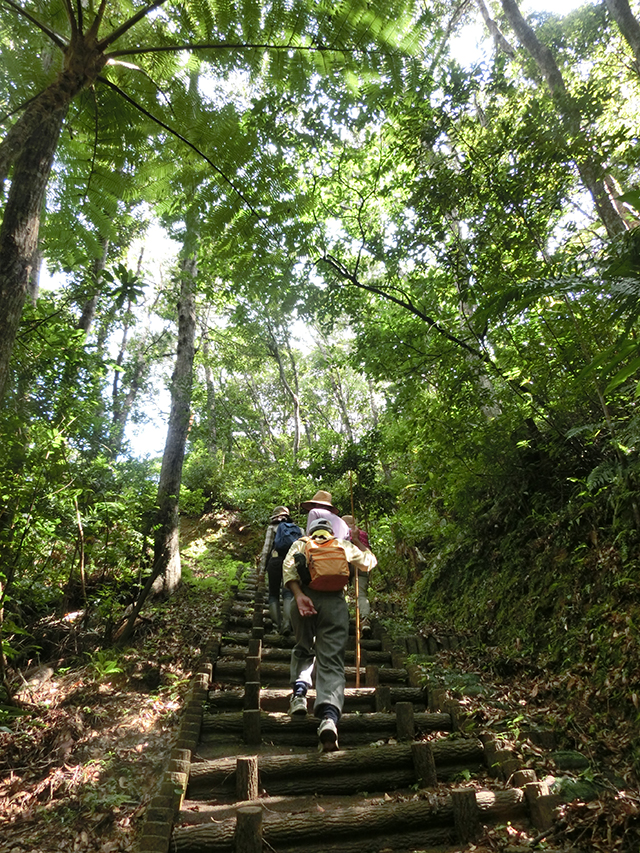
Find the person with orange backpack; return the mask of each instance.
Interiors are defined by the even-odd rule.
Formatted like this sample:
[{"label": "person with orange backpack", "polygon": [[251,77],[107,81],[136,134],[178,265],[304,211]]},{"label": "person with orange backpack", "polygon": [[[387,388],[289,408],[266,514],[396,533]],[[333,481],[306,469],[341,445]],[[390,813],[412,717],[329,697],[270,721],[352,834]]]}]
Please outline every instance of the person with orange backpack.
[{"label": "person with orange backpack", "polygon": [[316,694],[313,713],[320,719],[318,730],[319,743],[318,750],[325,752],[338,750],[338,724],[344,702],[345,674],[344,662],[349,630],[349,613],[344,591],[353,571],[362,570],[367,571],[376,564],[374,555],[367,556],[350,541],[334,537],[332,521],[321,516],[310,523],[307,534],[292,544],[283,562],[283,583],[293,594],[295,602],[291,615],[296,642],[291,654],[290,675],[292,690],[289,711],[290,716],[307,714],[307,692],[315,679]]}]

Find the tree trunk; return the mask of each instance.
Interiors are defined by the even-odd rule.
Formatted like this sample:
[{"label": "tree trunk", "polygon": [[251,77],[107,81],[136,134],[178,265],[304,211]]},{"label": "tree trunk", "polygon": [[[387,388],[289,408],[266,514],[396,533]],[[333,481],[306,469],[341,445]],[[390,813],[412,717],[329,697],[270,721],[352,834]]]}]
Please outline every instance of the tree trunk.
[{"label": "tree trunk", "polygon": [[203,330],[202,345],[202,350],[204,365],[206,390],[207,410],[207,448],[213,455],[217,449],[217,424],[216,401],[216,393],[214,380],[210,362],[210,353],[208,339]]},{"label": "tree trunk", "polygon": [[476,4],[483,18],[485,24],[489,32],[492,37],[497,50],[503,52],[513,59],[516,55],[513,48],[500,30],[498,24],[491,16],[483,0],[476,0]]},{"label": "tree trunk", "polygon": [[318,336],[316,340],[325,360],[327,367],[327,374],[334,396],[337,405],[341,415],[342,425],[349,442],[353,443],[354,439],[353,432],[345,399],[342,390],[339,372],[331,360],[324,341]]},{"label": "tree trunk", "polygon": [[178,307],[178,340],[176,361],[171,383],[171,409],[158,490],[158,505],[154,546],[154,573],[156,577],[152,588],[154,593],[171,594],[179,584],[181,576],[179,545],[179,496],[186,442],[189,429],[195,343],[196,315],[195,308],[195,278],[197,270],[196,250],[187,250],[182,265],[180,301]]},{"label": "tree trunk", "polygon": [[0,400],[4,394],[8,380],[10,360],[15,340],[37,255],[39,224],[47,185],[62,125],[67,109],[67,104],[41,116],[41,120],[33,130],[16,158],[11,184],[0,232]]},{"label": "tree trunk", "polygon": [[578,106],[567,90],[561,73],[549,48],[539,41],[534,31],[527,23],[521,13],[516,0],[501,0],[502,7],[509,22],[519,41],[534,60],[547,85],[562,121],[566,133],[584,153],[574,159],[582,181],[591,194],[596,210],[610,237],[625,231],[625,224],[618,214],[609,197],[604,182],[604,172],[581,128],[581,118]]},{"label": "tree trunk", "polygon": [[37,248],[40,219],[48,181],[64,119],[71,101],[85,87],[93,82],[104,66],[107,57],[96,47],[95,33],[91,31],[86,34],[76,33],[65,52],[65,66],[57,80],[31,101],[18,121],[12,126],[0,145],[0,192],[13,164],[13,174],[0,234],[0,319],[0,385],[0,400],[4,394],[8,380],[10,360],[28,288]]},{"label": "tree trunk", "polygon": [[[291,399],[293,407],[294,428],[293,456],[296,460],[299,450],[301,427],[299,398],[297,393],[291,386],[287,379],[278,343],[270,324],[268,324],[268,329],[269,339],[266,344],[268,351],[275,360],[278,367],[280,379],[286,394]],[[294,371],[294,378],[297,379]]]},{"label": "tree trunk", "polygon": [[606,6],[632,50],[634,57],[634,66],[636,73],[640,74],[640,24],[631,11],[628,0],[605,0]]},{"label": "tree trunk", "polygon": [[111,445],[114,458],[118,456],[122,449],[123,440],[125,429],[131,410],[145,379],[149,372],[149,360],[145,351],[141,349],[136,358],[126,394],[120,393],[118,400],[114,400],[114,409],[112,419],[112,428]]},{"label": "tree trunk", "polygon": [[109,240],[105,238],[102,242],[103,250],[102,256],[94,259],[92,266],[93,292],[92,296],[86,301],[80,318],[78,322],[78,329],[83,331],[88,335],[94,320],[100,288],[102,281],[102,274],[106,266],[109,246]]}]

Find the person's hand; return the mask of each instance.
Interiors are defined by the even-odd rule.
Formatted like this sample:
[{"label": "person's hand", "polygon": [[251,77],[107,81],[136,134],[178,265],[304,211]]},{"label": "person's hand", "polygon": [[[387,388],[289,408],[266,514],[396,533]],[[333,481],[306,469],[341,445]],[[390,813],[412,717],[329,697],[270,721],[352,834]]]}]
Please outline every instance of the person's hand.
[{"label": "person's hand", "polygon": [[317,612],[311,599],[303,593],[300,593],[300,595],[296,596],[296,602],[300,615],[304,617],[315,615]]}]

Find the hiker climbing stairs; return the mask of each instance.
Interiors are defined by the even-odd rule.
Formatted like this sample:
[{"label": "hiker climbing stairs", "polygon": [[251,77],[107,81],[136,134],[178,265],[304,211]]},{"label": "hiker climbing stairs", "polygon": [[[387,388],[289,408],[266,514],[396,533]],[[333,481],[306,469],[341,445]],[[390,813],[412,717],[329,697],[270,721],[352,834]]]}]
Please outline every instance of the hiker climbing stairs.
[{"label": "hiker climbing stairs", "polygon": [[466,735],[460,705],[442,688],[422,684],[422,674],[409,655],[436,651],[424,637],[404,637],[401,648],[374,622],[374,638],[361,640],[359,679],[356,672],[355,635],[351,636],[347,652],[345,702],[339,725],[339,751],[317,754],[317,720],[312,715],[289,717],[289,662],[294,639],[275,633],[265,602],[264,578],[254,573],[242,578],[223,607],[220,624],[213,629],[203,664],[192,685],[179,737],[166,778],[148,813],[139,852],[219,853],[257,853],[263,849],[286,853],[403,851],[454,850],[478,837],[484,824],[524,821],[544,829],[556,803],[530,769],[521,769],[519,760],[487,735]]}]

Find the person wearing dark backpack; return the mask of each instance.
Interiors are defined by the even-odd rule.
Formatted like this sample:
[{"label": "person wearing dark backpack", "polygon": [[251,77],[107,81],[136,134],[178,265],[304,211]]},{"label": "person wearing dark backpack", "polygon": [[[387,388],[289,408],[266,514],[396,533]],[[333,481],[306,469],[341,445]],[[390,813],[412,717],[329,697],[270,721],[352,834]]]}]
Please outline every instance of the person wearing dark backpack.
[{"label": "person wearing dark backpack", "polygon": [[344,702],[345,674],[344,662],[349,630],[349,615],[344,593],[351,572],[360,569],[367,571],[375,565],[358,547],[349,541],[334,537],[332,521],[321,517],[311,522],[307,535],[293,543],[283,562],[283,580],[294,596],[296,605],[292,610],[292,622],[296,643],[292,651],[290,675],[293,690],[288,711],[291,716],[305,715],[307,711],[306,695],[314,680],[316,692],[313,714],[321,720],[318,728],[319,750],[325,752],[338,750],[338,725]]},{"label": "person wearing dark backpack", "polygon": [[[269,590],[268,597],[268,608],[275,630],[287,637],[291,632],[291,612],[293,604],[293,596],[290,590],[283,586],[283,561],[292,543],[303,535],[303,531],[292,520],[288,508],[284,506],[277,506],[273,511],[267,529],[259,566],[259,571],[267,573]],[[282,593],[282,612],[279,604]]]}]

